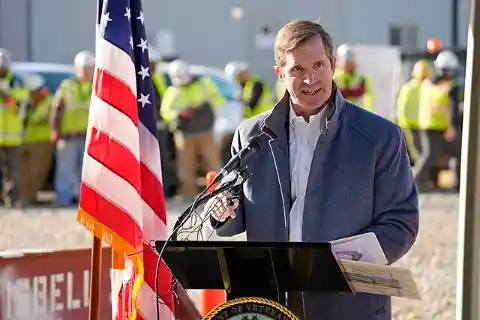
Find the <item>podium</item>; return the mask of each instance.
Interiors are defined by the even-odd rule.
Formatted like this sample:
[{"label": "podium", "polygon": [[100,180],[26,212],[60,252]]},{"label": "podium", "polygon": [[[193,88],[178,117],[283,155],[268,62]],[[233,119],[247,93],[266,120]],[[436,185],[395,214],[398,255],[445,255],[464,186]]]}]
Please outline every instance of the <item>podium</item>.
[{"label": "podium", "polygon": [[[163,253],[163,259],[182,286],[186,289],[225,289],[227,297],[227,301],[247,297],[255,297],[277,302],[284,306],[289,304],[290,297],[301,291],[318,291],[353,292],[341,266],[333,254],[329,243],[299,243],[218,241],[173,241],[168,243]],[[165,241],[156,241],[155,245],[158,252],[162,251]]]}]

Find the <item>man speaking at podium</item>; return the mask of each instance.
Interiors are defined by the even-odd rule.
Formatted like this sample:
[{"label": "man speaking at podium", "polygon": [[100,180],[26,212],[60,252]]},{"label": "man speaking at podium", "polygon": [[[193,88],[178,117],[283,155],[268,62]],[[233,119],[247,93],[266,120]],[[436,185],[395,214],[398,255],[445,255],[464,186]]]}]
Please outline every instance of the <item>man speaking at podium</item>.
[{"label": "man speaking at podium", "polygon": [[[232,194],[221,194],[208,202],[205,209],[212,215],[210,221],[218,236],[232,236],[246,231],[248,241],[300,242],[325,242],[367,232],[375,233],[390,264],[396,261],[410,249],[416,238],[418,230],[418,197],[401,129],[391,122],[345,100],[332,79],[335,68],[332,39],[319,22],[298,20],[287,23],[278,33],[275,44],[275,72],[286,88],[284,96],[271,110],[247,120],[238,127],[232,145],[233,155],[242,149],[250,137],[258,136],[263,147],[245,162],[252,175],[244,185],[239,198],[232,201]],[[300,304],[306,320],[391,319],[391,299],[385,295],[304,292]]]}]

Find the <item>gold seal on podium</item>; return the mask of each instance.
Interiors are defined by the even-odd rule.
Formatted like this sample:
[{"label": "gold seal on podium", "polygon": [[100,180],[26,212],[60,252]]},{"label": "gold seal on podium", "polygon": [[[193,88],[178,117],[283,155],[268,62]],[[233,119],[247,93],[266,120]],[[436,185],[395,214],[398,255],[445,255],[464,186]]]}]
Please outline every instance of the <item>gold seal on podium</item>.
[{"label": "gold seal on podium", "polygon": [[203,319],[206,320],[299,320],[299,318],[291,311],[277,302],[262,298],[252,297],[243,297],[224,302],[216,307],[207,314]]}]

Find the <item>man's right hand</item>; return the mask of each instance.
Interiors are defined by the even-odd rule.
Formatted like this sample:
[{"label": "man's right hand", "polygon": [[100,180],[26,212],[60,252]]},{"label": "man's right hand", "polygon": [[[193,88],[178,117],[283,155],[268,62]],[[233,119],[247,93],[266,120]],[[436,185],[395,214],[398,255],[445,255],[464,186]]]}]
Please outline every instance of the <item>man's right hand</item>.
[{"label": "man's right hand", "polygon": [[239,200],[233,197],[231,193],[227,192],[223,192],[210,199],[206,204],[204,209],[204,213],[209,215],[216,220],[220,222],[224,222],[227,218],[232,217],[234,218],[236,214],[236,210],[239,204]]}]

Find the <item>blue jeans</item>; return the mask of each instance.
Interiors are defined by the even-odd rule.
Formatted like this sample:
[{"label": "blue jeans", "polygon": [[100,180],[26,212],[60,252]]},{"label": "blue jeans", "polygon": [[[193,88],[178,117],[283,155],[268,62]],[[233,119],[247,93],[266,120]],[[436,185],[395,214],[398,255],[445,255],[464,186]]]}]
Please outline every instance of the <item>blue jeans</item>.
[{"label": "blue jeans", "polygon": [[57,143],[56,154],[56,166],[54,183],[57,196],[57,203],[61,205],[69,205],[79,198],[82,166],[85,147],[85,138],[73,138],[66,140],[62,140]]}]

